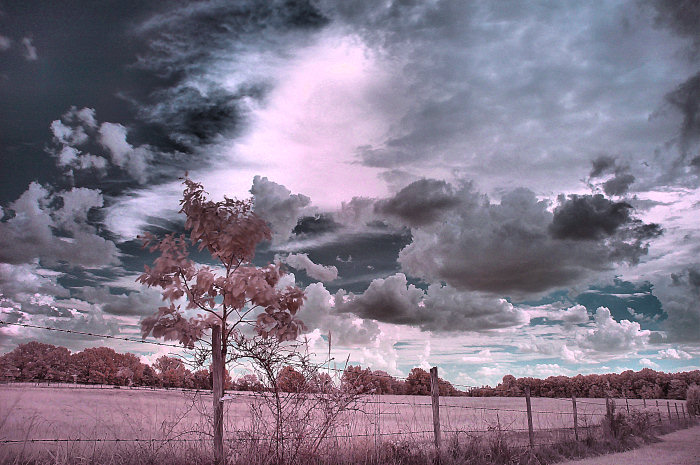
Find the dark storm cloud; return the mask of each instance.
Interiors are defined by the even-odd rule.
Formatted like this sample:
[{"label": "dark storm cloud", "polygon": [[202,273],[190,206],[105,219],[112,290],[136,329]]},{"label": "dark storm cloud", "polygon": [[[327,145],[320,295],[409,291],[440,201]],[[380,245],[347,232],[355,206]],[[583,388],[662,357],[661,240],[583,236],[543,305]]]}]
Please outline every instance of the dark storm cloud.
[{"label": "dark storm cloud", "polygon": [[613,235],[619,227],[630,222],[630,212],[632,206],[624,202],[614,202],[599,194],[597,195],[572,195],[567,199],[559,198],[560,205],[555,209],[550,231],[555,238],[560,239],[589,240],[599,240]]},{"label": "dark storm cloud", "polygon": [[315,235],[337,231],[340,225],[334,221],[332,216],[328,214],[319,214],[314,216],[306,216],[299,218],[298,222],[293,231],[293,234],[298,236],[311,235]]},{"label": "dark storm cloud", "polygon": [[150,315],[160,306],[162,306],[162,299],[160,293],[154,290],[149,289],[145,289],[138,292],[116,293],[111,291],[109,287],[85,287],[77,290],[77,294],[80,298],[99,306],[103,312],[111,315],[124,316],[139,316]]},{"label": "dark storm cloud", "polygon": [[608,172],[615,167],[615,158],[611,156],[607,155],[601,155],[593,160],[592,161],[592,168],[589,177],[592,178],[598,177]]},{"label": "dark storm cloud", "polygon": [[527,295],[563,287],[596,272],[611,269],[616,262],[636,263],[647,251],[647,241],[661,232],[657,225],[643,223],[631,215],[631,205],[609,201],[602,196],[572,196],[560,199],[560,205],[553,214],[547,210],[548,202],[538,200],[532,192],[526,189],[516,189],[502,196],[500,204],[493,203],[467,186],[458,191],[462,203],[448,213],[444,222],[423,228],[412,228],[413,241],[399,253],[399,261],[403,271],[430,282],[443,281],[458,289]]},{"label": "dark storm cloud", "polygon": [[340,290],[335,295],[336,311],[343,313],[352,313],[362,318],[375,320],[388,323],[415,326],[425,330],[444,331],[481,331],[522,325],[528,322],[528,318],[524,312],[515,308],[505,300],[479,293],[459,291],[449,286],[431,285],[427,292],[408,283],[406,276],[399,273],[383,279],[375,279],[363,294],[357,295]]},{"label": "dark storm cloud", "polygon": [[138,66],[166,77],[165,85],[151,92],[150,96],[142,103],[141,116],[152,123],[168,128],[169,137],[184,149],[191,151],[218,140],[225,135],[232,135],[243,127],[250,100],[260,101],[271,88],[273,77],[258,68],[260,62],[248,64],[242,58],[252,51],[274,55],[282,52],[293,42],[303,37],[305,31],[313,32],[326,24],[327,20],[307,0],[289,1],[274,1],[267,2],[253,1],[231,2],[221,1],[185,3],[162,14],[155,15],[136,28],[137,34],[149,42],[149,51],[140,55]]},{"label": "dark storm cloud", "polygon": [[695,263],[667,276],[657,278],[654,283],[654,293],[661,302],[665,313],[668,317],[662,326],[666,333],[668,341],[679,342],[688,342],[695,343],[700,342],[700,288],[700,265]]},{"label": "dark storm cloud", "polygon": [[680,132],[681,143],[680,146],[684,156],[693,144],[700,138],[700,72],[680,85],[673,91],[666,95],[666,100],[682,114],[683,120]]},{"label": "dark storm cloud", "polygon": [[697,53],[700,52],[700,4],[694,0],[647,0],[652,4],[656,11],[656,24],[669,28],[681,37],[685,37],[691,40],[693,48],[692,52],[697,58]]},{"label": "dark storm cloud", "polygon": [[623,195],[629,191],[629,187],[633,184],[636,178],[632,175],[628,173],[621,173],[614,175],[616,176],[608,180],[603,183],[603,188],[605,193],[610,196],[619,196]]},{"label": "dark storm cloud", "polygon": [[455,194],[452,186],[444,181],[431,179],[424,179],[411,183],[391,198],[377,201],[374,205],[374,211],[378,214],[396,218],[408,226],[423,226],[439,220],[443,214],[459,204],[460,200]]}]

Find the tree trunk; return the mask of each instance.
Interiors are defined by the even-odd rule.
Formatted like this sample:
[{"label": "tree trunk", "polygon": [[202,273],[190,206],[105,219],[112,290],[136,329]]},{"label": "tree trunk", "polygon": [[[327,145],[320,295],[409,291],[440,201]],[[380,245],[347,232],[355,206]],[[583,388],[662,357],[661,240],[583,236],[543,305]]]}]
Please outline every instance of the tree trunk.
[{"label": "tree trunk", "polygon": [[212,328],[212,382],[213,396],[214,450],[214,461],[215,465],[224,465],[223,433],[223,404],[221,400],[223,396],[224,386],[224,363],[223,358],[222,335],[221,327],[215,324]]}]

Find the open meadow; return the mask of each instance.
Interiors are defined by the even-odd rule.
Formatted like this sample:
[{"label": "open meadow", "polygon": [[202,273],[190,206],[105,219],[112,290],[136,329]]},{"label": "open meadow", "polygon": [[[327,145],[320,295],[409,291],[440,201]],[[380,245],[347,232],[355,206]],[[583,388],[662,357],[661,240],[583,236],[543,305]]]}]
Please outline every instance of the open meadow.
[{"label": "open meadow", "polygon": [[[134,444],[150,448],[195,445],[207,451],[211,440],[210,423],[211,393],[205,392],[140,388],[124,388],[19,383],[0,386],[0,440],[12,446],[38,451],[55,450],[58,445],[95,450],[120,444]],[[430,444],[433,439],[433,422],[431,400],[429,396],[377,396],[367,395],[351,405],[324,434],[321,448],[366,444],[410,442]],[[443,436],[448,439],[455,436],[470,437],[507,433],[513,442],[527,444],[527,421],[525,397],[504,398],[440,397],[440,423]],[[263,400],[250,392],[232,392],[225,403],[225,441],[233,449],[249,443],[269,440],[269,425],[253,417],[251,407],[260,406]],[[573,437],[572,399],[532,398],[532,415],[536,442],[540,444]],[[684,419],[682,402],[659,400],[659,411],[654,400],[616,399],[617,410],[646,411],[650,419],[668,421],[669,408],[673,420]],[[606,411],[605,399],[577,399],[578,429],[582,437],[601,423]]]}]

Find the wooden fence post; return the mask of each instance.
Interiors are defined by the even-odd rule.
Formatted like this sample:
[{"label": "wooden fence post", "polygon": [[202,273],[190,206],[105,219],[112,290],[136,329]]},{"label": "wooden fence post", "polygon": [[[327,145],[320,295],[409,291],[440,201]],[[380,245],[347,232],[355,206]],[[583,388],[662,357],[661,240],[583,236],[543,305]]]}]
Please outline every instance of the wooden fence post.
[{"label": "wooden fence post", "polygon": [[659,405],[659,401],[657,399],[656,401],[656,405],[659,422],[660,427],[662,424],[662,417],[660,411]]},{"label": "wooden fence post", "polygon": [[439,411],[439,397],[438,368],[433,366],[430,370],[431,382],[431,388],[432,408],[433,418],[434,434],[435,446],[439,457],[441,446],[440,418]]},{"label": "wooden fence post", "polygon": [[683,417],[684,423],[687,425],[686,413],[685,412],[684,404],[681,404],[681,406]]},{"label": "wooden fence post", "polygon": [[575,395],[572,395],[573,414],[574,426],[575,440],[578,441],[579,439],[578,429],[577,412],[577,408],[576,399]]},{"label": "wooden fence post", "polygon": [[624,396],[626,404],[626,408],[628,415],[629,413],[629,404],[628,399],[625,394]]},{"label": "wooden fence post", "polygon": [[670,401],[667,401],[667,408],[668,412],[669,422],[672,423],[672,416],[670,406]]},{"label": "wooden fence post", "polygon": [[526,385],[525,390],[526,400],[527,414],[528,424],[529,442],[531,450],[534,446],[534,436],[532,416],[531,402],[530,393],[530,387]]},{"label": "wooden fence post", "polygon": [[647,405],[646,404],[646,398],[643,398],[643,405],[646,410]]},{"label": "wooden fence post", "polygon": [[221,326],[215,324],[212,327],[212,379],[214,437],[214,464],[219,465],[224,463],[223,434],[223,404],[221,400],[223,396],[223,386],[224,382],[223,375],[223,360],[221,346],[222,339]]},{"label": "wooden fence post", "polygon": [[680,415],[678,409],[678,405],[675,401],[674,403],[674,407],[676,412],[677,418],[677,419],[680,423]]}]

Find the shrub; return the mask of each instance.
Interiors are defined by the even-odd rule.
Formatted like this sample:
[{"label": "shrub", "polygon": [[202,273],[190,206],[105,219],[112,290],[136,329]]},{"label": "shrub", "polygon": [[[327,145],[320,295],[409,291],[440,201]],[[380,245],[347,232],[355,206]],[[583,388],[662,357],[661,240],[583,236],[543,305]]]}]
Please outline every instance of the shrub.
[{"label": "shrub", "polygon": [[687,409],[690,415],[695,416],[700,416],[700,386],[693,384],[688,389],[686,395],[686,399]]}]

